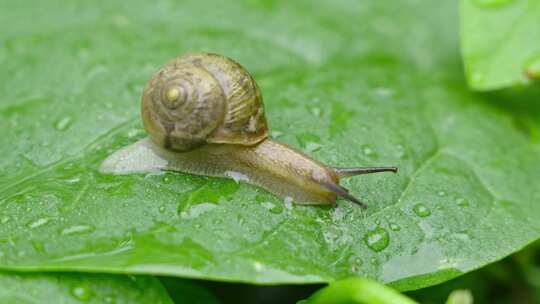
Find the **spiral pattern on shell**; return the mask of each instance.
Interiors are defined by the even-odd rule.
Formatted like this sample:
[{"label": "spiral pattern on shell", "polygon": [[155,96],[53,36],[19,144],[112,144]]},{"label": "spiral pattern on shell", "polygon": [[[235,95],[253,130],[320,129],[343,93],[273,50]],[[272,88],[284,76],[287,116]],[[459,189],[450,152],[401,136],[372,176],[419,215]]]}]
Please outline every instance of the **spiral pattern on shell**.
[{"label": "spiral pattern on shell", "polygon": [[142,99],[142,114],[144,126],[155,143],[167,149],[178,151],[187,151],[198,147],[206,143],[222,143],[248,145],[256,144],[267,137],[267,128],[261,94],[254,80],[244,68],[229,58],[213,54],[200,53],[187,55],[173,60],[158,71],[146,85]]}]

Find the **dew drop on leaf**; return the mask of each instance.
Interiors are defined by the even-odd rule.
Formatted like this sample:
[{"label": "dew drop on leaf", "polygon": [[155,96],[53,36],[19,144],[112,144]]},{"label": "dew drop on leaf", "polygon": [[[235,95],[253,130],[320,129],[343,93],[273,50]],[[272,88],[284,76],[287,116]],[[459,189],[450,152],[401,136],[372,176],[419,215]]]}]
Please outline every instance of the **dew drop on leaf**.
[{"label": "dew drop on leaf", "polygon": [[128,131],[127,136],[130,138],[134,138],[142,135],[146,132],[144,130],[140,129],[131,129],[133,130]]},{"label": "dew drop on leaf", "polygon": [[74,225],[65,228],[61,230],[61,234],[64,235],[83,234],[93,232],[95,229],[95,227],[90,225]]},{"label": "dew drop on leaf", "polygon": [[314,142],[306,142],[305,146],[306,146],[305,148],[307,152],[314,152],[320,149],[321,148],[321,144]]},{"label": "dew drop on leaf", "polygon": [[363,262],[361,258],[356,257],[356,258],[351,259],[351,272],[357,272],[359,271],[361,266],[362,266]]},{"label": "dew drop on leaf", "polygon": [[169,184],[171,182],[171,178],[170,177],[165,175],[162,179],[162,182],[166,184]]},{"label": "dew drop on leaf", "polygon": [[369,146],[368,145],[364,145],[363,147],[362,145],[362,151],[364,155],[368,157],[373,159],[377,159],[378,157],[377,153]]},{"label": "dew drop on leaf", "polygon": [[456,201],[456,204],[460,207],[465,208],[469,206],[469,204],[468,200],[462,198],[458,198]]},{"label": "dew drop on leaf", "polygon": [[88,287],[83,285],[79,285],[72,288],[71,293],[77,300],[84,301],[84,302],[88,301],[93,297],[93,293],[91,289]]},{"label": "dew drop on leaf", "polygon": [[383,87],[378,87],[374,89],[374,93],[378,96],[384,98],[392,97],[394,95],[394,91],[392,89]]},{"label": "dew drop on leaf", "polygon": [[284,205],[287,210],[292,210],[293,208],[293,201],[292,197],[286,196],[288,197],[285,197],[284,201]]},{"label": "dew drop on leaf", "polygon": [[262,205],[262,206],[272,213],[277,214],[278,214],[282,212],[282,207],[270,202],[264,202],[260,204]]},{"label": "dew drop on leaf", "polygon": [[188,210],[184,211],[181,212],[180,215],[182,219],[193,219],[198,217],[202,214],[209,212],[217,207],[215,204],[209,203],[203,203],[191,206]]},{"label": "dew drop on leaf", "polygon": [[463,241],[467,241],[470,240],[470,236],[466,233],[457,233],[453,235],[455,236],[454,237],[459,240]]},{"label": "dew drop on leaf", "polygon": [[418,216],[421,217],[426,217],[430,215],[431,214],[431,210],[421,203],[417,203],[413,208],[414,213]]},{"label": "dew drop on leaf", "polygon": [[277,131],[271,131],[270,134],[272,138],[277,138],[282,136],[283,134],[283,132]]},{"label": "dew drop on leaf", "polygon": [[56,121],[54,125],[55,129],[56,129],[59,131],[63,131],[67,130],[72,123],[73,119],[73,118],[69,116],[65,116]]},{"label": "dew drop on leaf", "polygon": [[50,221],[49,220],[48,218],[41,218],[37,219],[28,223],[27,227],[30,228],[37,228],[46,224]]},{"label": "dew drop on leaf", "polygon": [[69,178],[65,180],[66,183],[71,184],[75,184],[80,182],[81,178],[79,176],[75,176],[70,178]]},{"label": "dew drop on leaf", "polygon": [[369,231],[365,236],[364,239],[367,246],[371,249],[377,252],[378,252],[384,249],[389,245],[390,239],[388,232],[383,228],[379,227],[378,227],[373,230]]},{"label": "dew drop on leaf", "polygon": [[394,223],[390,223],[390,225],[389,226],[392,231],[399,231],[401,228],[398,224]]}]

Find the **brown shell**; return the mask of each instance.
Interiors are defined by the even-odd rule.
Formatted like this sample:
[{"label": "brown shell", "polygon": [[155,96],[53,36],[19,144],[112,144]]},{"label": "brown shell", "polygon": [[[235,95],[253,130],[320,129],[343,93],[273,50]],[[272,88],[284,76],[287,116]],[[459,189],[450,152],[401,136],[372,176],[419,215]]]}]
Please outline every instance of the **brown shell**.
[{"label": "brown shell", "polygon": [[253,78],[244,68],[231,59],[220,55],[204,53],[184,55],[171,61],[158,71],[146,85],[142,99],[142,114],[144,126],[155,143],[168,149],[178,151],[187,151],[198,147],[206,143],[221,143],[245,145],[255,145],[267,137],[267,127],[261,93]]}]

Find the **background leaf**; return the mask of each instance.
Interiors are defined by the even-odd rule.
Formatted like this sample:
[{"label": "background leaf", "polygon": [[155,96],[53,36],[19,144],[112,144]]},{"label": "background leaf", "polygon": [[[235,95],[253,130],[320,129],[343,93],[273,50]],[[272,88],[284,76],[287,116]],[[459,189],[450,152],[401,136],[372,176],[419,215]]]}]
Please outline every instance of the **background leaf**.
[{"label": "background leaf", "polygon": [[386,304],[390,303],[397,304],[411,304],[418,303],[403,295],[389,287],[370,280],[359,278],[350,278],[330,283],[330,285],[318,291],[308,299],[299,303],[306,304]]},{"label": "background leaf", "polygon": [[473,89],[484,90],[495,89],[530,81],[540,77],[540,28],[539,24],[540,16],[540,2],[535,0],[461,0],[460,18],[461,22],[461,46],[468,83]]},{"label": "background leaf", "polygon": [[43,273],[27,274],[8,272],[0,272],[0,303],[7,303],[27,304],[42,303],[93,303],[150,303],[163,304],[172,303],[167,293],[156,278],[145,277],[93,274],[49,274]]},{"label": "background leaf", "polygon": [[[0,139],[0,268],[33,271],[91,271],[154,274],[267,284],[324,282],[356,275],[392,283],[397,289],[406,290],[436,284],[506,256],[538,238],[540,229],[539,146],[533,134],[538,134],[535,115],[525,128],[519,122],[520,115],[500,104],[521,102],[521,95],[477,95],[467,92],[457,45],[457,5],[452,2],[432,4],[411,0],[398,3],[344,1],[250,1],[211,3],[200,1],[139,1],[63,2],[51,0],[30,4],[22,2],[2,3],[0,63],[0,91],[0,129],[7,130]],[[235,58],[253,72],[265,96],[266,111],[273,136],[331,165],[398,165],[400,174],[369,176],[347,180],[346,186],[371,206],[366,212],[342,200],[337,207],[288,206],[262,189],[222,179],[167,173],[160,175],[106,176],[96,172],[101,162],[110,153],[145,136],[139,120],[139,100],[144,83],[159,66],[176,55],[197,50],[217,52]]]}]

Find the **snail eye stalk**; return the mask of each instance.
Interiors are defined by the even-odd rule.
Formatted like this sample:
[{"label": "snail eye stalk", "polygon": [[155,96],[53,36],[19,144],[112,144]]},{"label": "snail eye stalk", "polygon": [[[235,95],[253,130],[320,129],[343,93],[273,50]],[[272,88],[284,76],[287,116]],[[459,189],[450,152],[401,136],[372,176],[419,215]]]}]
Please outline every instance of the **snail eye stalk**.
[{"label": "snail eye stalk", "polygon": [[357,204],[363,209],[367,209],[368,207],[367,205],[358,199],[351,195],[347,189],[341,186],[334,183],[328,182],[324,182],[320,184],[328,189],[331,192],[340,197],[349,201]]},{"label": "snail eye stalk", "polygon": [[397,167],[335,167],[334,170],[339,176],[344,178],[358,175],[375,173],[384,172],[391,172],[395,173],[399,172]]}]

